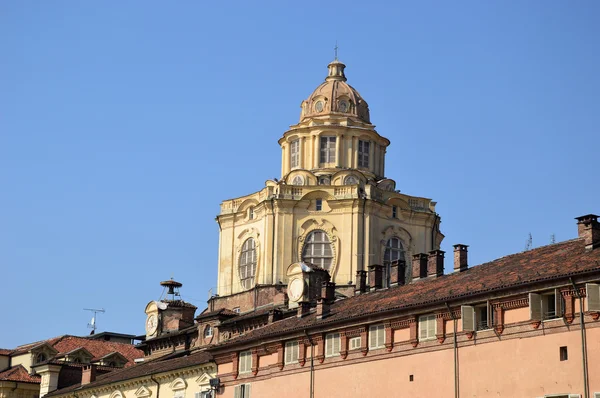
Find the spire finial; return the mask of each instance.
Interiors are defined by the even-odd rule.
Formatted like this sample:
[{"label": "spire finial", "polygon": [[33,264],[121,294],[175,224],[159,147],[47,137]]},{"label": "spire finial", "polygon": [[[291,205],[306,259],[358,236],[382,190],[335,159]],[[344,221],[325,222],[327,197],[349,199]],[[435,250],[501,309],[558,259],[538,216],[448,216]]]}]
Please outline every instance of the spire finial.
[{"label": "spire finial", "polygon": [[336,41],[336,45],[335,43],[334,51],[335,61],[339,60],[338,59],[338,48],[337,39]]}]

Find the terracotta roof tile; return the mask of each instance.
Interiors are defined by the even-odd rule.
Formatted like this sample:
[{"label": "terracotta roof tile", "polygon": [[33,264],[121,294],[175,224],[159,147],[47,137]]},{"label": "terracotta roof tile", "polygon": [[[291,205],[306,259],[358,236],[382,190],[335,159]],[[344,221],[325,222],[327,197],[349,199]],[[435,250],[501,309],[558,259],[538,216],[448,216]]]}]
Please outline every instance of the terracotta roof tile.
[{"label": "terracotta roof tile", "polygon": [[462,272],[452,273],[435,278],[422,280],[405,285],[359,295],[335,302],[330,306],[330,316],[317,321],[315,311],[302,318],[293,317],[284,319],[251,331],[214,347],[246,342],[254,339],[280,335],[286,333],[378,313],[412,309],[493,291],[527,285],[537,282],[567,277],[594,271],[600,272],[600,250],[586,250],[583,240],[576,239],[511,255],[474,267]]},{"label": "terracotta roof tile", "polygon": [[4,349],[0,348],[0,355],[11,355],[14,351],[15,350],[9,349]]},{"label": "terracotta roof tile", "polygon": [[144,357],[143,351],[142,351],[129,344],[106,341],[66,335],[51,344],[59,353],[58,355],[65,354],[80,348],[85,348],[95,358],[100,358],[114,352],[118,352],[126,358],[129,362],[124,366],[130,366],[134,364],[134,359]]},{"label": "terracotta roof tile", "polygon": [[33,383],[40,384],[40,375],[31,376],[27,371],[22,365],[17,365],[10,368],[0,373],[0,381],[9,381],[29,383]]},{"label": "terracotta roof tile", "polygon": [[[137,364],[128,368],[119,369],[100,376],[94,381],[84,386],[83,388],[92,388],[145,376],[146,376],[207,363],[213,360],[211,354],[205,351],[196,351],[191,353],[187,352],[182,352],[179,357],[166,359],[164,358],[159,358],[150,361]],[[46,397],[67,393],[76,390],[83,389],[79,383],[50,393]]]}]

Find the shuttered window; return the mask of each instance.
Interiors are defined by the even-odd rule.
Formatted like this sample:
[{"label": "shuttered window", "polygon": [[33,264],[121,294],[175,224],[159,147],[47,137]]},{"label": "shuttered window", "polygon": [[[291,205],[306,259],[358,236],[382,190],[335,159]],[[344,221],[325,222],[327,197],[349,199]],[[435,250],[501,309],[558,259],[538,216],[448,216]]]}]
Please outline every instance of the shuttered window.
[{"label": "shuttered window", "polygon": [[293,140],[290,146],[290,156],[291,168],[295,168],[299,166],[299,140]]},{"label": "shuttered window", "polygon": [[[587,283],[586,286],[587,309],[589,311],[600,311],[600,285],[595,283]],[[599,398],[600,398],[600,393],[597,393]]]},{"label": "shuttered window", "polygon": [[325,346],[325,356],[328,357],[339,355],[340,349],[340,333],[331,333],[326,335]]},{"label": "shuttered window", "polygon": [[250,395],[251,385],[249,384],[242,384],[234,387],[234,398],[249,398],[252,396]]},{"label": "shuttered window", "polygon": [[369,349],[376,349],[381,348],[385,346],[385,329],[384,325],[373,325],[369,327]]},{"label": "shuttered window", "polygon": [[334,163],[336,160],[336,137],[320,137],[320,163]]},{"label": "shuttered window", "polygon": [[424,315],[419,317],[419,341],[434,339],[436,332],[436,316],[432,314],[430,315]]},{"label": "shuttered window", "polygon": [[369,151],[370,143],[366,141],[359,140],[358,145],[358,166],[368,168],[369,166]]},{"label": "shuttered window", "polygon": [[291,364],[296,363],[298,362],[299,350],[299,345],[297,341],[293,341],[289,342],[286,342],[285,347],[285,364]]},{"label": "shuttered window", "polygon": [[251,371],[252,365],[252,356],[251,351],[244,351],[240,353],[239,360],[239,373],[248,373]]}]

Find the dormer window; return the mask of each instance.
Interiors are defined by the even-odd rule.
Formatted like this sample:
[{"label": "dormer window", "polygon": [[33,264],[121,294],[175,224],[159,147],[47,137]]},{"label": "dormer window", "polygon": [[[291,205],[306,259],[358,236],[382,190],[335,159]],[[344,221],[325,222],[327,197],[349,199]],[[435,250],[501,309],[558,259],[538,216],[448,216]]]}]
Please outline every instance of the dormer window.
[{"label": "dormer window", "polygon": [[205,338],[209,338],[213,336],[213,330],[212,326],[208,325],[207,325],[204,331],[204,336]]},{"label": "dormer window", "polygon": [[357,177],[353,175],[350,175],[345,178],[344,183],[346,185],[356,185],[360,182],[359,181]]},{"label": "dormer window", "polygon": [[295,140],[291,142],[290,147],[290,166],[292,169],[298,167],[300,162],[299,161],[300,157],[299,148],[299,140]]},{"label": "dormer window", "polygon": [[320,138],[320,163],[334,163],[336,160],[336,137],[332,136],[324,136]]},{"label": "dormer window", "polygon": [[46,361],[47,359],[47,357],[45,353],[38,353],[36,357],[36,363],[40,363]]},{"label": "dormer window", "polygon": [[304,185],[304,180],[302,176],[299,175],[293,178],[292,185],[300,185],[298,186]]}]

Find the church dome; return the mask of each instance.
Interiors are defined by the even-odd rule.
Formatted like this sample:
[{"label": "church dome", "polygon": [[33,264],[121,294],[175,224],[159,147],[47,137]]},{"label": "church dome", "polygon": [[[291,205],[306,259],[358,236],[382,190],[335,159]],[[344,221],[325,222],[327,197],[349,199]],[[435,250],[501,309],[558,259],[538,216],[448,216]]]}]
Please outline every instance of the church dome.
[{"label": "church dome", "polygon": [[370,118],[368,106],[366,102],[355,89],[346,82],[346,78],[344,73],[345,65],[336,59],[328,65],[328,75],[323,83],[317,87],[307,100],[303,101],[300,121],[302,121],[307,118],[318,118],[324,116],[336,116],[347,117],[357,119],[365,123],[370,123]]}]

